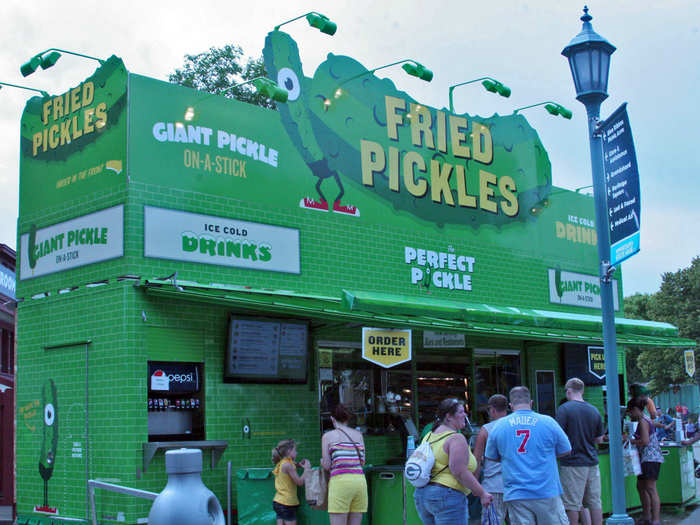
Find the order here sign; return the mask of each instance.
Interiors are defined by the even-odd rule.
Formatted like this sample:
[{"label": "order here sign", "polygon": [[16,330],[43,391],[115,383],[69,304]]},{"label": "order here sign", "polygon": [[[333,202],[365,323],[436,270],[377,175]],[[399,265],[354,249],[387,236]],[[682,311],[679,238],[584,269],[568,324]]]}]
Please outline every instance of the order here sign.
[{"label": "order here sign", "polygon": [[362,357],[369,361],[385,368],[389,368],[411,360],[411,330],[395,330],[363,327]]}]

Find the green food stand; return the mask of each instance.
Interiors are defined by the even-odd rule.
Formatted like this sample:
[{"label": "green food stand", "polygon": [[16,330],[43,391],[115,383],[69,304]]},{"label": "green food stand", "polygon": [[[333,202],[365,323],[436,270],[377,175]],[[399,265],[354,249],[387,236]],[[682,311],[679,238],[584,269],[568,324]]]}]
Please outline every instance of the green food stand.
[{"label": "green food stand", "polygon": [[[479,116],[428,106],[350,57],[331,53],[312,75],[303,69],[299,47],[289,34],[273,29],[264,43],[265,70],[290,96],[275,111],[135,74],[113,55],[88,78],[65,93],[28,99],[21,123],[17,275],[17,512],[19,521],[88,520],[88,481],[98,479],[156,492],[165,486],[164,449],[182,443],[210,450],[212,461],[201,477],[222,502],[228,500],[226,463],[236,469],[270,469],[270,451],[283,438],[297,439],[300,457],[320,458],[321,433],[331,427],[330,408],[340,400],[353,413],[365,438],[368,463],[381,466],[404,459],[407,434],[419,434],[445,396],[463,399],[475,427],[487,421],[487,397],[524,383],[531,389],[536,410],[553,416],[567,377],[586,373],[585,361],[601,344],[600,291],[593,200],[588,196],[554,186],[552,164],[537,132],[522,114]],[[619,362],[623,364],[625,345],[693,346],[670,324],[625,319],[621,274],[614,277]],[[99,522],[141,523],[148,516],[149,503],[106,492],[96,497]],[[381,469],[371,474],[376,512],[383,516],[397,509],[400,471]],[[269,473],[248,470],[234,491],[260,498],[258,510],[269,519]],[[586,398],[603,412],[602,385],[588,383]],[[409,522],[415,519],[410,486],[401,500]]]}]

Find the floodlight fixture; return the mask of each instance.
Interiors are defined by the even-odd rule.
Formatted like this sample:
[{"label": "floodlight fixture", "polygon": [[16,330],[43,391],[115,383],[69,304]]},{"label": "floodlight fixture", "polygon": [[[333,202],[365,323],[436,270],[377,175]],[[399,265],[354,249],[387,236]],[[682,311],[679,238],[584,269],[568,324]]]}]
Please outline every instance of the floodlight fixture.
[{"label": "floodlight fixture", "polygon": [[[276,102],[287,102],[289,93],[283,88],[279,87],[277,83],[263,76],[260,76],[231,86],[217,94],[222,94],[234,88],[249,84],[253,85],[257,92]],[[194,120],[196,116],[196,108],[193,106],[189,106],[185,109],[184,118],[185,121],[190,122]],[[212,93],[200,100],[200,103],[205,100],[216,94]]]},{"label": "floodlight fixture", "polygon": [[494,78],[487,76],[486,76],[449,86],[449,102],[450,112],[454,113],[453,98],[453,90],[457,87],[466,85],[481,81],[482,86],[488,91],[492,93],[496,93],[503,97],[508,98],[512,92],[510,88]]},{"label": "floodlight fixture", "polygon": [[48,97],[50,96],[46,91],[19,85],[12,84],[10,83],[0,82],[0,89],[1,89],[3,85],[17,88],[27,90],[34,91],[39,93],[44,97]]},{"label": "floodlight fixture", "polygon": [[518,108],[512,112],[516,114],[520,111],[534,107],[540,106],[544,106],[544,109],[550,114],[554,116],[560,116],[568,120],[572,119],[572,112],[560,104],[550,101],[546,101],[538,103]]},{"label": "floodlight fixture", "polygon": [[[433,79],[433,72],[420,63],[412,59],[405,59],[368,70],[346,79],[340,83],[333,93],[332,98],[338,99],[342,96],[344,92],[341,86],[351,81],[364,76],[372,74],[376,71],[396,65],[403,64],[402,69],[408,74],[429,82]],[[324,109],[327,111],[332,104],[331,97],[326,97],[323,103]]]},{"label": "floodlight fixture", "polygon": [[337,30],[337,24],[332,21],[326,16],[320,13],[313,11],[310,12],[286,21],[274,27],[274,31],[278,31],[281,26],[302,18],[306,18],[310,26],[316,28],[324,34],[334,35]]},{"label": "floodlight fixture", "polygon": [[26,62],[20,67],[21,74],[25,77],[33,73],[40,67],[45,70],[53,66],[59,59],[62,53],[73,55],[97,61],[102,65],[106,62],[101,59],[87,55],[70,51],[54,48],[50,48],[35,55]]},{"label": "floodlight fixture", "polygon": [[289,93],[286,89],[282,88],[274,81],[263,76],[255,78],[233,86],[232,87],[238,87],[247,84],[253,84],[257,92],[276,102],[287,102]]}]

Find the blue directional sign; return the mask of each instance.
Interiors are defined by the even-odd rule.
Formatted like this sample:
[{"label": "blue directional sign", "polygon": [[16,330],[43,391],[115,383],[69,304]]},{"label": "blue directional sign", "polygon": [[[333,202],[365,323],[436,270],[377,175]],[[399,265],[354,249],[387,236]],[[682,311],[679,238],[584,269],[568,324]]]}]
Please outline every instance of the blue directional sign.
[{"label": "blue directional sign", "polygon": [[625,102],[600,126],[602,135],[607,209],[610,240],[610,264],[615,265],[637,253],[640,248],[640,192],[638,168],[632,135]]}]

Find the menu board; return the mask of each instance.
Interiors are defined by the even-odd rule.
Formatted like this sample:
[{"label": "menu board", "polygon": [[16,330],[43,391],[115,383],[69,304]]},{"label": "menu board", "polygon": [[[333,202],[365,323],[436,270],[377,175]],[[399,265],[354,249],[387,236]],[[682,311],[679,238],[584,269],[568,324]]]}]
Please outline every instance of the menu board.
[{"label": "menu board", "polygon": [[308,326],[306,322],[275,319],[232,316],[229,322],[228,344],[225,355],[224,382],[260,382],[305,383],[307,376]]}]

